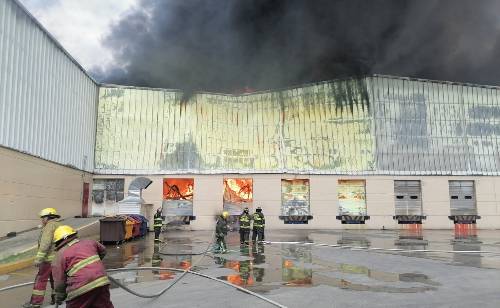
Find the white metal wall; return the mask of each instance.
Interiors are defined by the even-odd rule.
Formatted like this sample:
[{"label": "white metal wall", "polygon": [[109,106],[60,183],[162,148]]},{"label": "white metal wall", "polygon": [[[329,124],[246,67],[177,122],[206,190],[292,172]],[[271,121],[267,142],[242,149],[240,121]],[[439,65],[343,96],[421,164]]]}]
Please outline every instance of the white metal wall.
[{"label": "white metal wall", "polygon": [[75,166],[80,170],[93,171],[95,135],[96,111],[98,92],[98,86],[68,54],[32,16],[14,0],[0,0],[0,145],[7,147],[62,164]]}]

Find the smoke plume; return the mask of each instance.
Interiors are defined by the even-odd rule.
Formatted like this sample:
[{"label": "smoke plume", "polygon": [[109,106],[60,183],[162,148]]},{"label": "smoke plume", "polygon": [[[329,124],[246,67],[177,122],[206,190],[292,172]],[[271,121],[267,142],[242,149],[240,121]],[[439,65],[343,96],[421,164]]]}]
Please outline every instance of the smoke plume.
[{"label": "smoke plume", "polygon": [[500,21],[497,16],[500,9],[500,1],[490,0],[473,1],[463,0],[384,0],[191,0],[144,0],[114,25],[104,44],[113,51],[116,62],[115,68],[105,71],[93,70],[100,81],[128,85],[223,92],[233,92],[246,87],[263,90],[324,80],[375,73],[498,85],[500,78],[500,47],[499,43]]}]

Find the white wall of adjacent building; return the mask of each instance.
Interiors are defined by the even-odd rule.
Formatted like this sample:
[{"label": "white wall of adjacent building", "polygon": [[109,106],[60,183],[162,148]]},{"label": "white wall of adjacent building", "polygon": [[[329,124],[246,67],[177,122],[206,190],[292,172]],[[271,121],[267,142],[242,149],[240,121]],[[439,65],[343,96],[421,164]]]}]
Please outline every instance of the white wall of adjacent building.
[{"label": "white wall of adjacent building", "polygon": [[98,86],[76,62],[30,14],[16,0],[0,0],[0,208],[2,212],[0,219],[0,237],[11,231],[20,231],[35,227],[40,223],[38,212],[45,207],[55,207],[64,218],[82,214],[82,205],[83,183],[92,183],[91,175],[94,165],[94,156],[96,113],[98,94]]},{"label": "white wall of adjacent building", "polygon": [[64,165],[70,165],[82,170],[92,171],[94,166],[94,156],[96,113],[98,94],[98,86],[77,63],[53,38],[16,0],[2,0],[0,4],[0,146],[6,147]]}]

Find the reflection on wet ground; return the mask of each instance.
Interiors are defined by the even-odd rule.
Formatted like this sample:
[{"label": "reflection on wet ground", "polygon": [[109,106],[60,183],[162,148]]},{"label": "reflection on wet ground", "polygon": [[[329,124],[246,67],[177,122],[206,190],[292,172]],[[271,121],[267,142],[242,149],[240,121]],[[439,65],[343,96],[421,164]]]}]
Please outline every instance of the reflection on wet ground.
[{"label": "reflection on wet ground", "polygon": [[[288,243],[267,245],[238,245],[238,234],[232,232],[227,238],[231,250],[226,254],[208,254],[204,257],[190,254],[198,254],[206,248],[210,240],[207,232],[187,232],[175,231],[165,233],[165,243],[154,245],[149,237],[142,240],[125,243],[119,246],[108,246],[108,254],[105,260],[107,268],[149,266],[166,267],[188,269],[197,261],[196,270],[212,271],[218,277],[237,285],[263,292],[283,287],[304,287],[322,285],[359,291],[399,293],[414,293],[435,290],[440,284],[426,275],[418,272],[399,272],[381,271],[357,264],[339,263],[313,256],[313,245],[293,244]],[[399,231],[311,231],[281,232],[273,241],[294,241],[313,244],[320,243],[335,244],[357,248],[362,247],[399,248],[405,251],[432,249],[437,250],[478,251],[486,244],[489,250],[493,248],[500,253],[500,243],[492,241],[483,242],[478,239],[477,230],[459,226],[447,241],[445,235],[450,231],[422,231],[421,225],[403,225]],[[491,255],[436,253],[417,252],[372,252],[381,253],[409,255],[413,257],[441,260],[452,264],[477,267],[487,267],[500,268],[499,256]],[[175,271],[154,271],[150,274],[135,272],[120,273],[115,276],[125,283],[134,283],[152,279],[169,280],[175,277]],[[333,255],[338,248],[322,248],[331,249]]]},{"label": "reflection on wet ground", "polygon": [[[118,245],[107,245],[107,254],[104,262],[107,268],[154,266],[183,269],[193,269],[260,293],[268,293],[275,290],[328,286],[341,290],[358,291],[377,293],[420,293],[439,290],[443,284],[441,279],[433,272],[419,266],[418,260],[436,260],[448,265],[459,265],[458,270],[462,267],[500,269],[500,231],[478,231],[473,228],[460,226],[453,231],[424,231],[420,226],[404,225],[400,230],[370,231],[357,230],[331,231],[302,230],[290,231],[268,231],[266,237],[275,244],[240,245],[238,232],[231,232],[227,239],[230,251],[225,254],[214,254],[200,255],[212,240],[212,232],[171,231],[163,234],[164,243],[155,246],[152,236]],[[113,277],[126,284],[157,280],[171,280],[178,276],[177,272],[164,270],[113,273]],[[34,278],[34,269],[27,269],[0,277],[0,287],[30,280]],[[370,256],[379,256],[383,258],[384,254],[392,257],[396,256],[401,264],[408,262],[414,263],[409,269],[401,266],[395,267],[385,264],[370,264]],[[497,254],[445,253],[437,252],[429,253],[420,251],[425,249],[447,251],[496,251]],[[366,251],[366,248],[402,249],[404,251]],[[349,246],[350,250],[316,245],[323,244]],[[29,288],[25,288],[24,293],[29,294]],[[361,259],[358,254],[366,254]]]}]

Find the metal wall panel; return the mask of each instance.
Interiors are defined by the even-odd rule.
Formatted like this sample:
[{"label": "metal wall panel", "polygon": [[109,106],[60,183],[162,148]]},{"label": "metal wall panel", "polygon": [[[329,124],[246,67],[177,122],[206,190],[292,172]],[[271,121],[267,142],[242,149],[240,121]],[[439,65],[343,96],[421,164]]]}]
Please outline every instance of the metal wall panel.
[{"label": "metal wall panel", "polygon": [[13,0],[0,0],[0,145],[65,165],[71,165],[82,170],[93,171],[93,165],[98,86],[82,69],[18,2]]},{"label": "metal wall panel", "polygon": [[421,185],[421,181],[403,180],[394,180],[395,206],[395,215],[422,215],[422,208]]},{"label": "metal wall panel", "polygon": [[460,175],[465,174],[498,175],[500,168],[500,116],[499,89],[495,87],[485,87],[452,83],[380,76],[368,77],[370,100],[374,114],[376,153],[376,171],[381,174],[409,174],[413,175],[434,174]]},{"label": "metal wall panel", "polygon": [[182,93],[170,90],[121,87],[101,87],[97,130],[96,173],[176,173],[253,173],[258,172],[330,174],[446,175],[498,175],[500,168],[500,108],[498,88],[382,76],[376,76],[363,79],[339,80],[319,83],[298,88],[245,95],[197,94],[181,101]]}]

